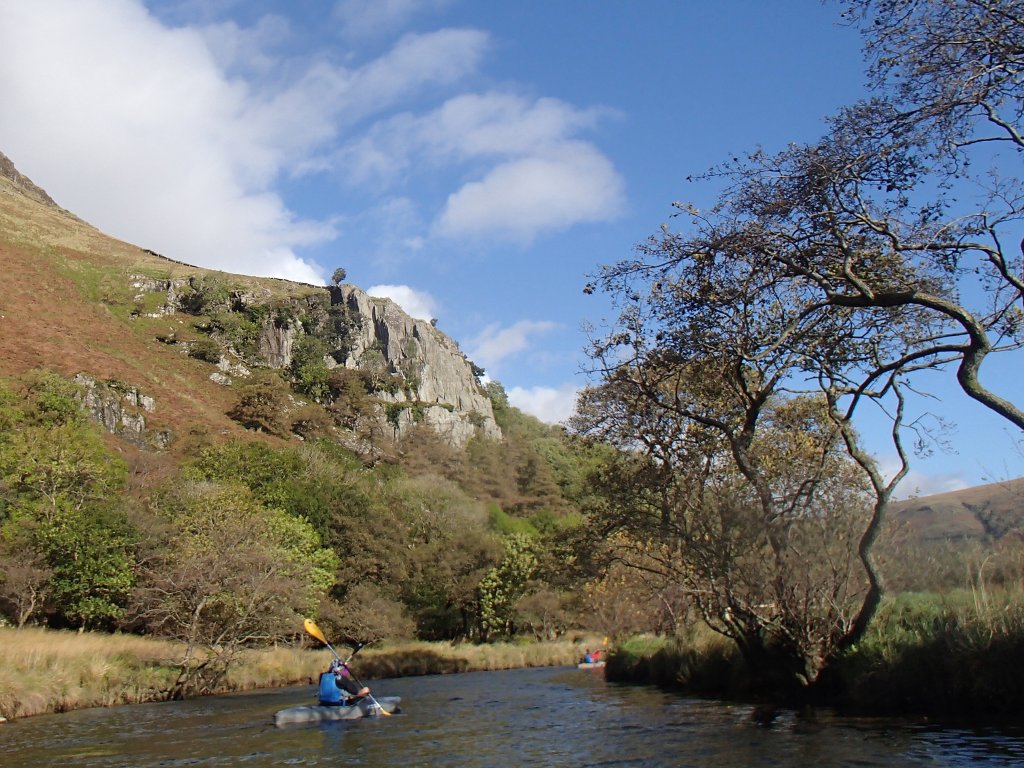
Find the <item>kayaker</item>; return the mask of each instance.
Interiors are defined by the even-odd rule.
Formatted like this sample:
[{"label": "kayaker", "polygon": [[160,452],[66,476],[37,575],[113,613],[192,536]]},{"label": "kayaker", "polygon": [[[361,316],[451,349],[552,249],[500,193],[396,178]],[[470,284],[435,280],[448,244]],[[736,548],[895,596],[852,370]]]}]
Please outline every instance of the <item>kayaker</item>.
[{"label": "kayaker", "polygon": [[355,683],[347,666],[336,658],[331,664],[329,670],[320,675],[319,686],[319,704],[330,706],[338,706],[347,704],[350,697],[358,698],[368,695],[371,690],[367,687],[360,687]]}]

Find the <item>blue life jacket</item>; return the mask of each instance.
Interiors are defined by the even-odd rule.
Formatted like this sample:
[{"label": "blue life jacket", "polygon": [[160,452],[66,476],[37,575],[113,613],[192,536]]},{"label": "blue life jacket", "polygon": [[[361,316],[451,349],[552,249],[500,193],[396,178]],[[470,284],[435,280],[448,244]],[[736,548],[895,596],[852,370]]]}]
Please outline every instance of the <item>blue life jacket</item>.
[{"label": "blue life jacket", "polygon": [[335,674],[331,672],[325,672],[320,675],[319,682],[319,692],[318,696],[320,704],[325,705],[343,705],[347,703],[347,695],[343,690],[339,688],[336,682]]}]

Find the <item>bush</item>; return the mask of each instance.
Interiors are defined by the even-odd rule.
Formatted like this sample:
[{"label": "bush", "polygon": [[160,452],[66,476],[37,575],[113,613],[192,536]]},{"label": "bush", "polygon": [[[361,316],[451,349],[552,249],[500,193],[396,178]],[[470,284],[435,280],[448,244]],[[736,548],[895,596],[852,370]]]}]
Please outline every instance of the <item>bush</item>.
[{"label": "bush", "polygon": [[192,358],[215,364],[219,362],[222,354],[222,350],[220,345],[212,339],[200,339],[190,344],[188,350],[188,355]]},{"label": "bush", "polygon": [[862,644],[839,663],[837,673],[849,702],[856,707],[879,711],[905,711],[950,714],[971,712],[1009,713],[1024,707],[1024,597],[1018,590],[1004,591],[983,600],[968,592],[956,592],[946,595],[904,594],[887,601]]}]

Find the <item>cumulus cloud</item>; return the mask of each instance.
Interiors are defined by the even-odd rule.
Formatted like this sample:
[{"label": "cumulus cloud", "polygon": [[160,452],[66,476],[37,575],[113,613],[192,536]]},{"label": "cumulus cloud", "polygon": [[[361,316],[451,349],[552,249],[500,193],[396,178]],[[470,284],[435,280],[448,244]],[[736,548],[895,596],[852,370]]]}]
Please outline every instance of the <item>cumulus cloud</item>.
[{"label": "cumulus cloud", "polygon": [[437,222],[436,231],[446,237],[497,235],[528,241],[542,233],[563,230],[582,222],[593,222],[613,218],[621,203],[621,184],[612,164],[591,146],[567,144],[548,156],[541,155],[513,160],[497,166],[481,180],[468,183],[450,196]]},{"label": "cumulus cloud", "polygon": [[[916,496],[926,496],[966,489],[971,485],[966,478],[966,474],[962,472],[929,472],[923,469],[912,467],[896,489],[894,499],[904,499]],[[883,476],[888,479],[894,476],[900,466],[897,456],[890,454],[885,454],[878,459],[879,468]]]},{"label": "cumulus cloud", "polygon": [[15,0],[0,6],[0,83],[6,114],[19,117],[2,121],[0,144],[19,167],[70,209],[112,233],[189,263],[321,283],[318,268],[298,258],[292,249],[332,237],[330,225],[297,217],[267,185],[281,162],[282,152],[265,138],[266,124],[250,120],[253,93],[244,85],[225,78],[201,35],[188,29],[166,29],[138,3],[127,0]]},{"label": "cumulus cloud", "polygon": [[554,98],[528,99],[512,94],[491,92],[484,94],[464,94],[451,98],[434,111],[419,116],[405,113],[379,121],[364,135],[344,145],[334,159],[351,184],[373,183],[383,187],[421,167],[431,172],[450,166],[467,168],[468,179],[446,198],[433,225],[433,234],[448,238],[492,236],[527,242],[542,233],[563,230],[580,223],[613,219],[623,210],[625,194],[623,180],[608,158],[592,145],[576,136],[610,114],[606,109],[579,109]]},{"label": "cumulus cloud", "polygon": [[437,302],[429,293],[417,290],[405,285],[391,285],[383,284],[373,286],[367,289],[367,293],[372,296],[391,299],[409,315],[414,318],[425,320],[430,320],[436,318]]},{"label": "cumulus cloud", "polygon": [[353,124],[431,83],[449,84],[475,69],[488,39],[484,32],[452,29],[405,37],[377,58],[351,68],[337,66],[317,55],[274,71],[283,62],[272,49],[289,34],[285,20],[268,16],[246,31],[229,22],[205,27],[165,26],[138,0],[11,0],[0,4],[0,90],[7,118],[0,122],[0,145],[24,173],[49,191],[59,203],[108,232],[181,261],[235,272],[323,283],[323,267],[299,256],[295,250],[337,238],[334,221],[308,219],[293,211],[276,188],[280,178],[296,168],[311,167]]},{"label": "cumulus cloud", "polygon": [[527,321],[523,320],[505,328],[498,324],[491,324],[469,343],[470,352],[469,357],[485,368],[495,367],[503,360],[528,348],[532,336],[545,333],[557,327],[555,323],[547,321]]},{"label": "cumulus cloud", "polygon": [[901,482],[893,496],[897,499],[904,499],[916,496],[921,497],[961,490],[970,487],[963,474],[959,473],[929,473],[912,469]]},{"label": "cumulus cloud", "polygon": [[573,414],[580,389],[573,385],[566,384],[556,388],[546,387],[534,387],[530,388],[514,387],[507,391],[509,402],[515,407],[524,412],[534,416],[544,422],[551,424],[556,424],[564,422]]}]

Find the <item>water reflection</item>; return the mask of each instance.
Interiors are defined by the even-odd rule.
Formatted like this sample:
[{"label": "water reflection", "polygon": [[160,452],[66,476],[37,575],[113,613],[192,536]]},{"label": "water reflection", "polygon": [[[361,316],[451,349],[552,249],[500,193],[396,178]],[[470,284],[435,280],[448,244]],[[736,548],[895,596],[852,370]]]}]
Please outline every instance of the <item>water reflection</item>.
[{"label": "water reflection", "polygon": [[277,709],[310,702],[311,686],[183,702],[84,711],[13,722],[0,727],[0,766],[161,766],[389,766],[707,766],[729,768],[752,766],[886,766],[1016,766],[1024,764],[1024,732],[1001,729],[957,729],[882,720],[838,718],[823,712],[813,716],[782,712],[768,728],[755,722],[751,707],[675,696],[647,688],[606,684],[599,673],[569,669],[545,669],[398,679],[374,682],[375,693],[403,696],[403,713],[397,716],[275,729],[271,718]]}]

